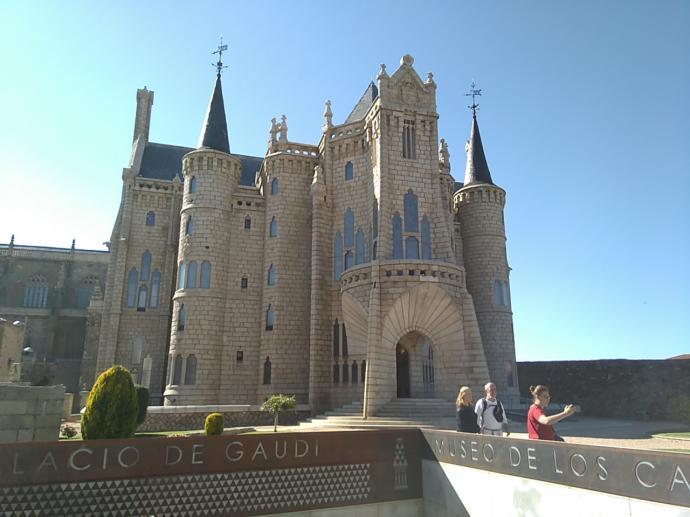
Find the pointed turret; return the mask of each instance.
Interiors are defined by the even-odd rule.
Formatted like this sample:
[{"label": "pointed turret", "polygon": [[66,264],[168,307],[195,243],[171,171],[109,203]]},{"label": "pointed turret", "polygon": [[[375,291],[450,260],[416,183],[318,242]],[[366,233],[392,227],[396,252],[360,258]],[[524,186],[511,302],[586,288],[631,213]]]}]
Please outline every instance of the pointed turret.
[{"label": "pointed turret", "polygon": [[230,154],[228,134],[221,83],[220,73],[218,73],[213,93],[208,108],[205,119],[199,139],[198,148],[204,148],[213,149]]},{"label": "pointed turret", "polygon": [[464,182],[465,186],[478,183],[493,184],[484,152],[479,129],[476,117],[476,113],[473,114],[471,133],[466,146],[467,161]]}]

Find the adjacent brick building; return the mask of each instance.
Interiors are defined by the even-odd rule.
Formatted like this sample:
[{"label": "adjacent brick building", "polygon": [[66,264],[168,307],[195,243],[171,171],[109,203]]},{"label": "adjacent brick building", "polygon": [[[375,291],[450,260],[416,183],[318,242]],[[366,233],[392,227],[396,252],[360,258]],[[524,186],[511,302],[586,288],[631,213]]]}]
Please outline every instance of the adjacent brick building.
[{"label": "adjacent brick building", "polygon": [[424,82],[415,71],[409,54],[390,77],[384,65],[346,120],[336,125],[327,101],[320,141],[311,145],[289,141],[286,116],[272,122],[266,156],[254,157],[231,153],[219,72],[197,149],[149,142],[153,91],[138,90],[132,158],[123,172],[122,199],[110,242],[111,256],[102,308],[87,339],[87,354],[96,355],[94,374],[116,363],[125,365],[167,405],[256,403],[273,393],[292,393],[316,411],[360,399],[369,415],[395,397],[437,397],[454,399],[460,386],[467,383],[477,389],[492,379],[503,394],[518,394],[503,216],[506,192],[493,183],[484,154],[476,117],[472,118],[464,184],[453,181],[448,147],[438,136],[435,81],[430,73]]}]

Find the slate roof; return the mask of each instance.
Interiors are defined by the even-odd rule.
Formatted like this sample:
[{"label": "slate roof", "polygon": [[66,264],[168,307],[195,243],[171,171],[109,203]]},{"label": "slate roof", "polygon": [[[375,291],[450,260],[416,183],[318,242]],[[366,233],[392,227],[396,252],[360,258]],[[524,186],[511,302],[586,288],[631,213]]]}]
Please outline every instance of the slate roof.
[{"label": "slate roof", "polygon": [[468,143],[467,156],[467,162],[464,180],[464,185],[483,183],[493,184],[484,152],[480,134],[476,118],[474,115],[473,119],[470,138]]},{"label": "slate roof", "polygon": [[227,124],[224,107],[220,74],[218,74],[216,80],[214,90],[210,101],[201,133],[198,146],[200,148],[208,148],[224,152],[230,154]]},{"label": "slate roof", "polygon": [[[171,180],[177,175],[182,181],[182,159],[184,155],[196,149],[192,148],[148,142],[145,147],[140,170],[139,176],[146,178],[165,180]],[[242,155],[234,155],[241,159],[242,165],[242,176],[240,180],[240,185],[249,186],[255,186],[255,177],[256,173],[261,167],[264,158]]]},{"label": "slate roof", "polygon": [[378,89],[374,82],[371,82],[360,99],[350,114],[345,121],[344,124],[346,124],[363,119],[373,102],[378,96]]}]

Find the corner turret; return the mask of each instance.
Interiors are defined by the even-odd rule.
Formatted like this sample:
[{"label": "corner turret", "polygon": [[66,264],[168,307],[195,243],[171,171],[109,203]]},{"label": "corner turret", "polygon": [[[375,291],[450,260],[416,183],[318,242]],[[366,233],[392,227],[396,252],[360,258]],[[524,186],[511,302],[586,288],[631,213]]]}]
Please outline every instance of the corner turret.
[{"label": "corner turret", "polygon": [[[467,160],[464,185],[453,196],[460,228],[463,261],[467,277],[467,288],[473,299],[483,345],[489,367],[490,379],[509,402],[518,395],[518,388],[509,282],[510,268],[507,261],[504,216],[503,212],[506,196],[505,191],[493,183],[484,152],[476,117],[477,105],[474,101],[471,107],[473,112],[470,136],[466,146]],[[471,95],[475,96],[480,94],[480,90],[473,89]]]}]

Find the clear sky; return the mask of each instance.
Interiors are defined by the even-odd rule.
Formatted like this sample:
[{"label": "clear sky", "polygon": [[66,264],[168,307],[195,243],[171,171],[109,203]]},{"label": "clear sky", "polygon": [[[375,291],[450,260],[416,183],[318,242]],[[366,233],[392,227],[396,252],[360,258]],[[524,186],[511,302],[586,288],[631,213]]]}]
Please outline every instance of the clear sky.
[{"label": "clear sky", "polygon": [[111,232],[120,197],[122,169],[129,161],[137,87],[155,90],[151,141],[195,147],[214,80],[212,52],[222,32],[229,47],[223,79],[232,152],[264,156],[271,117],[287,114],[291,141],[318,142],[325,99],[332,100],[335,123],[342,123],[383,62],[392,74],[403,54],[410,53],[422,78],[431,70],[438,85],[439,134],[449,142],[454,175],[461,181],[470,120],[465,93],[473,77],[483,91],[478,119],[493,180],[508,191],[506,216],[517,360],[616,358],[665,358],[690,351],[690,11],[688,0],[636,1],[470,1],[227,2],[45,2],[6,0],[0,2],[0,67],[0,243],[16,233],[16,243],[68,247],[74,237],[78,247],[102,249]]}]

